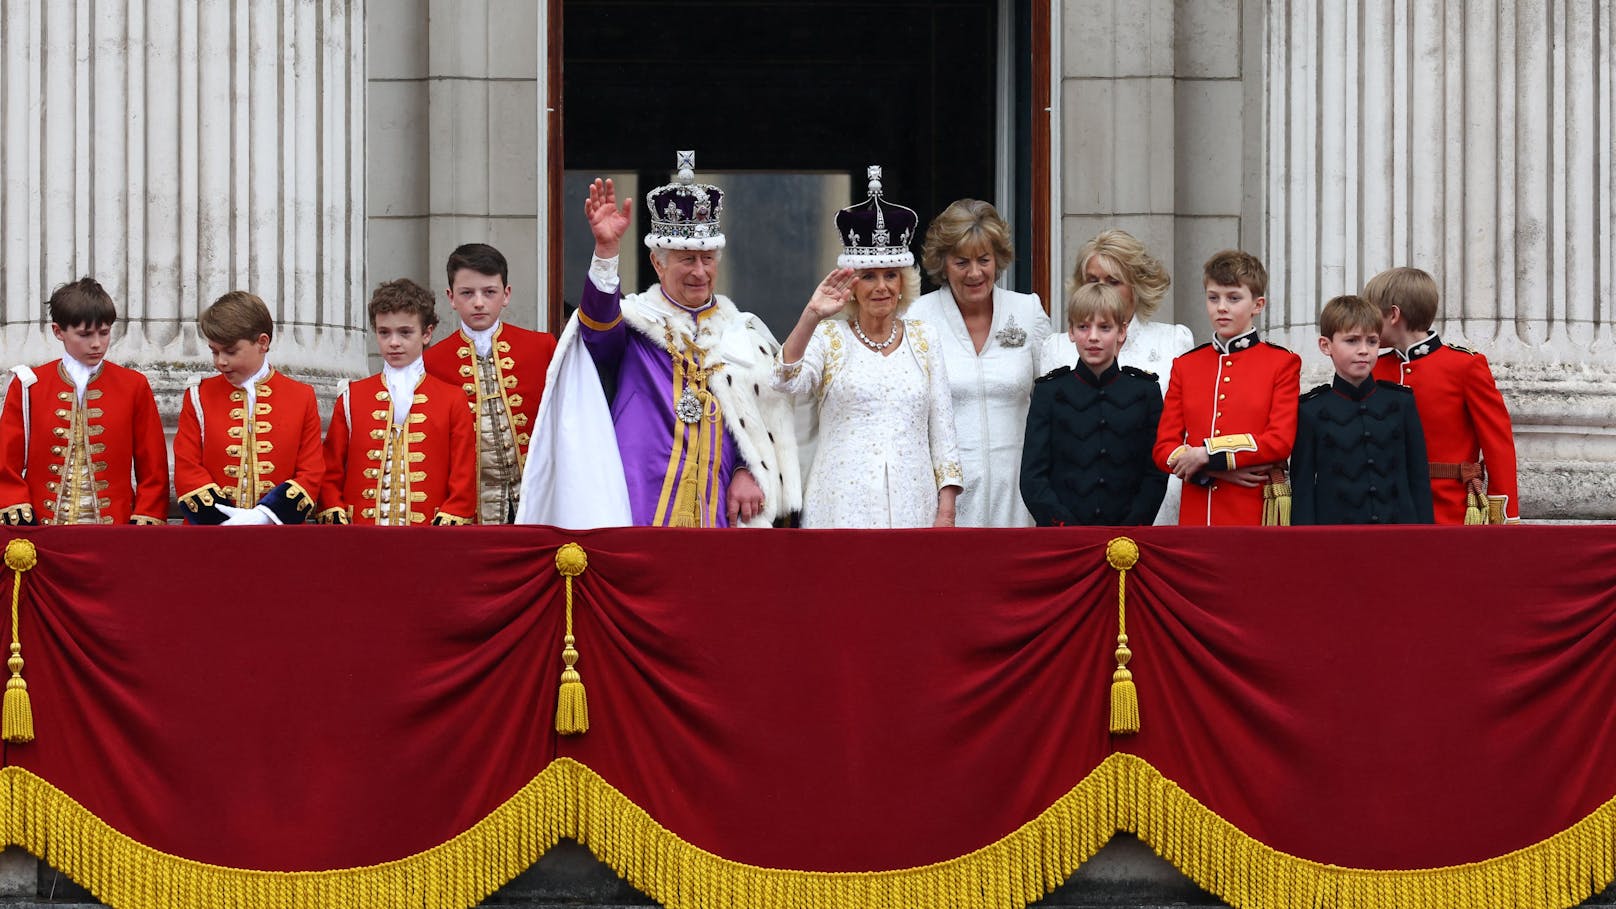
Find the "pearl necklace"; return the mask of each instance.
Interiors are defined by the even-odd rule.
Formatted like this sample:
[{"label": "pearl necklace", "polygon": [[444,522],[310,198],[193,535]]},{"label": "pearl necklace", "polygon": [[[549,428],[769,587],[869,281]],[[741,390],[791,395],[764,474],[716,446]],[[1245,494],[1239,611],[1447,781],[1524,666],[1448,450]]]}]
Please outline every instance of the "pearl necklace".
[{"label": "pearl necklace", "polygon": [[895,319],[891,333],[886,341],[877,343],[870,339],[862,329],[857,317],[850,319],[853,331],[858,339],[872,350],[879,352],[892,345],[897,340],[901,320]]}]

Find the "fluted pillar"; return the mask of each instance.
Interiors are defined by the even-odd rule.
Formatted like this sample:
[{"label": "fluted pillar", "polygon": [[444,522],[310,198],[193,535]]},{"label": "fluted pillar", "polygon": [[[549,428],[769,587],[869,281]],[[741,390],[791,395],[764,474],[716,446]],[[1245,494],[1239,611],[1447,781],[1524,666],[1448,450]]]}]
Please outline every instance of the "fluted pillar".
[{"label": "fluted pillar", "polygon": [[1339,3],[1270,0],[1264,50],[1267,72],[1267,261],[1272,277],[1269,320],[1301,350],[1312,349],[1316,315],[1325,298],[1359,289],[1368,277],[1393,265],[1414,265],[1433,273],[1444,293],[1439,331],[1488,355],[1513,413],[1522,468],[1522,514],[1530,517],[1616,517],[1616,314],[1616,233],[1613,229],[1613,40],[1611,0],[1349,0]]},{"label": "fluted pillar", "polygon": [[277,322],[272,361],[289,372],[325,384],[366,373],[367,324],[364,312],[364,0],[4,0],[0,7],[0,171],[5,179],[0,224],[0,343],[9,362],[37,363],[60,356],[43,305],[54,286],[87,274],[101,281],[117,303],[120,319],[108,357],[149,373],[166,416],[177,411],[179,390],[191,375],[212,372],[194,319],[217,295],[242,288],[263,296]]}]

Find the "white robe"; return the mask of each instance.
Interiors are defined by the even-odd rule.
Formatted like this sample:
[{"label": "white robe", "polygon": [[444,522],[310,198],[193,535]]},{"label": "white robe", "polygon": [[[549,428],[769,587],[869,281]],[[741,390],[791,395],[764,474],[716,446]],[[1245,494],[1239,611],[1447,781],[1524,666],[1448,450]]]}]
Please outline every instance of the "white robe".
[{"label": "white robe", "polygon": [[[1037,296],[994,288],[992,321],[987,340],[978,354],[948,286],[918,298],[905,316],[934,325],[949,373],[958,441],[966,482],[956,504],[958,526],[1033,526],[1034,521],[1020,497],[1019,474],[1033,380],[1040,374],[1037,356],[1043,342],[1054,329]],[[1013,328],[1025,333],[1018,345]]]},{"label": "white robe", "polygon": [[855,339],[846,320],[832,319],[819,324],[799,362],[774,366],[773,387],[799,398],[816,398],[818,406],[819,442],[805,485],[802,516],[803,527],[872,528],[932,526],[936,515],[939,489],[962,482],[945,367],[923,324],[908,320],[897,350],[884,357]]},{"label": "white robe", "polygon": [[[1164,396],[1169,382],[1172,361],[1195,346],[1191,330],[1185,325],[1140,321],[1136,315],[1128,327],[1128,337],[1118,355],[1119,364],[1155,373]],[[1076,367],[1079,361],[1078,350],[1065,332],[1057,332],[1046,338],[1040,353],[1040,368],[1044,374],[1062,366]],[[1183,482],[1176,477],[1169,477],[1166,494],[1154,522],[1158,525],[1177,525]]]}]

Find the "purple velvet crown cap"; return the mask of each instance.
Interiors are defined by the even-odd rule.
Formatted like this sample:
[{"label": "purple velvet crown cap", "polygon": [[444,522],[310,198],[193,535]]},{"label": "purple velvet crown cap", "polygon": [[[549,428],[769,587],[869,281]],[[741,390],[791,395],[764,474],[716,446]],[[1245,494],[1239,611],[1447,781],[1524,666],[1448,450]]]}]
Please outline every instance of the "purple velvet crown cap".
[{"label": "purple velvet crown cap", "polygon": [[694,150],[681,150],[676,153],[677,174],[674,181],[646,193],[646,203],[651,215],[651,229],[644,239],[646,246],[653,248],[693,250],[716,250],[726,246],[720,223],[723,194],[715,185],[694,182]]},{"label": "purple velvet crown cap", "polygon": [[838,267],[859,269],[913,266],[915,259],[909,247],[918,224],[918,216],[912,209],[882,200],[882,169],[878,164],[867,167],[869,197],[866,201],[840,210],[835,217],[836,227],[845,250],[837,259]]}]

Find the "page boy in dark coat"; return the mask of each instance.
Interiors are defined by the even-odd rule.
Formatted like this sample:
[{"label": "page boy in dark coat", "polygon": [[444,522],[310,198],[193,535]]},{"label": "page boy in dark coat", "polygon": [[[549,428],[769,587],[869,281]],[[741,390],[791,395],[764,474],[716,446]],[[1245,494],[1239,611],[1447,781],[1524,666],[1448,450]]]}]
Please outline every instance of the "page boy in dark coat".
[{"label": "page boy in dark coat", "polygon": [[1330,299],[1320,316],[1320,350],[1330,357],[1335,367],[1334,381],[1304,393],[1299,407],[1297,437],[1291,458],[1292,524],[1387,524],[1434,523],[1425,441],[1412,392],[1404,386],[1372,378],[1379,350],[1381,317],[1378,307],[1355,295]]},{"label": "page boy in dark coat", "polygon": [[1115,359],[1126,337],[1129,318],[1124,301],[1114,288],[1099,283],[1080,285],[1067,301],[1068,333],[1080,352],[1077,367],[1062,367],[1035,381],[1027,423],[1020,480],[1022,498],[1039,526],[1092,525],[1151,525],[1165,494],[1167,475],[1155,467],[1151,454],[1162,409],[1161,391],[1156,375],[1133,367],[1119,367]]}]

